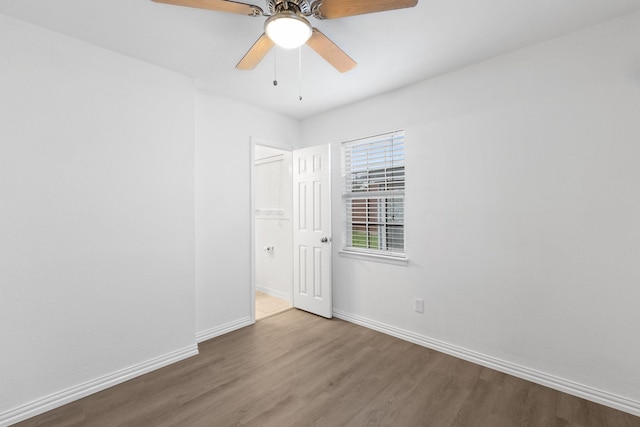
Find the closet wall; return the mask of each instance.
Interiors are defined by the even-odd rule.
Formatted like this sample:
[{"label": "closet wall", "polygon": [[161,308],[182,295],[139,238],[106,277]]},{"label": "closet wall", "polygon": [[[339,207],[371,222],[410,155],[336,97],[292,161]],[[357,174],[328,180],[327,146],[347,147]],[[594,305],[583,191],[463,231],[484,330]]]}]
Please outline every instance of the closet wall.
[{"label": "closet wall", "polygon": [[256,241],[255,248],[256,289],[289,300],[291,299],[292,279],[292,223],[291,219],[292,207],[291,152],[263,146],[256,145],[255,159],[255,237]]}]

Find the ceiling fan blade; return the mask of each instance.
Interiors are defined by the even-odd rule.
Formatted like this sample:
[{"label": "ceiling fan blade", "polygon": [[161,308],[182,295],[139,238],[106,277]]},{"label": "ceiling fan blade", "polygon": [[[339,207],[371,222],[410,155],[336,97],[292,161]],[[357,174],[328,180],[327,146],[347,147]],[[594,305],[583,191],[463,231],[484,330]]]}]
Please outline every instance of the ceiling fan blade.
[{"label": "ceiling fan blade", "polygon": [[323,0],[319,7],[319,14],[321,18],[332,19],[357,15],[386,11],[390,10],[414,7],[417,5],[418,0]]},{"label": "ceiling fan blade", "polygon": [[351,58],[317,28],[313,28],[313,32],[311,38],[307,41],[307,45],[315,51],[341,73],[347,72],[355,67],[358,64]]},{"label": "ceiling fan blade", "polygon": [[250,70],[254,69],[257,65],[266,55],[273,47],[274,43],[267,35],[263,33],[261,37],[257,40],[236,66],[237,69],[244,70]]},{"label": "ceiling fan blade", "polygon": [[263,13],[262,9],[256,6],[248,4],[233,1],[221,0],[151,0],[155,2],[181,6],[205,9],[224,12],[234,13],[253,16],[258,15],[262,15]]}]

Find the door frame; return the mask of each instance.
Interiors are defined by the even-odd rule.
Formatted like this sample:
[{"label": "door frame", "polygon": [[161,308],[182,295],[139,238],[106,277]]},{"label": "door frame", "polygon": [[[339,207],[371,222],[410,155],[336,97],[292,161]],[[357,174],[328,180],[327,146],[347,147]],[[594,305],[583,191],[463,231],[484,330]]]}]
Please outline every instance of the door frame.
[{"label": "door frame", "polygon": [[[251,265],[250,284],[250,312],[251,324],[255,324],[256,320],[255,315],[256,272],[256,259],[255,255],[256,245],[255,241],[256,237],[255,222],[256,222],[255,205],[255,177],[256,173],[255,164],[255,153],[256,145],[272,148],[284,151],[293,152],[294,147],[284,144],[279,144],[275,142],[256,137],[250,137],[250,261]],[[289,303],[293,306],[293,286],[292,286]],[[293,258],[291,262],[293,265]]]}]

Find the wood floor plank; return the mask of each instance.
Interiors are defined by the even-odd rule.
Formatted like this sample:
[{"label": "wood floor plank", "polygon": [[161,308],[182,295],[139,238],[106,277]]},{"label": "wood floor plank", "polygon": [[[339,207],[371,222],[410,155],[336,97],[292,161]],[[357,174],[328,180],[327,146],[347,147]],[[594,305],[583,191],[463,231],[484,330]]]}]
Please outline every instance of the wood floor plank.
[{"label": "wood floor plank", "polygon": [[134,379],[18,424],[16,426],[181,427],[241,426],[246,427],[333,426],[456,427],[539,427],[640,427],[640,418],[535,384],[337,319],[328,320],[297,310],[290,310],[247,327],[200,344],[199,355]]}]

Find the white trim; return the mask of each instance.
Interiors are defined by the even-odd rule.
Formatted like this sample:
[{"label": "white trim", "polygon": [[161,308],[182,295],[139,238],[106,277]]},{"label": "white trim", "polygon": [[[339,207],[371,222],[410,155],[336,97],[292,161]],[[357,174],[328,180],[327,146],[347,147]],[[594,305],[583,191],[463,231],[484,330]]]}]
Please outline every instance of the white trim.
[{"label": "white trim", "polygon": [[[196,336],[196,341],[199,343],[225,334],[247,326],[253,325],[256,319],[250,316],[248,317],[242,318],[204,331],[198,332]],[[255,317],[255,309],[254,312]]]},{"label": "white trim", "polygon": [[257,142],[256,138],[250,136],[250,226],[250,252],[249,256],[250,262],[250,281],[249,285],[250,289],[249,310],[251,323],[255,323],[256,319],[255,307],[256,303],[255,297],[256,289],[256,254],[255,256],[256,246],[255,242],[256,236],[256,210],[255,191],[256,185],[255,181],[256,177],[255,162],[255,154]]},{"label": "white trim", "polygon": [[198,355],[198,348],[196,344],[190,346],[147,361],[79,385],[74,386],[6,412],[0,414],[0,427],[4,427],[27,419],[64,405],[142,375],[193,356]]},{"label": "white trim", "polygon": [[339,250],[338,252],[341,257],[361,260],[378,262],[396,265],[408,266],[409,260],[407,257],[393,256],[386,255],[352,251],[346,250]]},{"label": "white trim", "polygon": [[256,284],[256,290],[264,293],[268,295],[280,298],[288,301],[291,303],[292,299],[292,295],[289,293],[284,292],[273,289]]},{"label": "white trim", "polygon": [[334,317],[347,321],[435,350],[505,373],[539,384],[582,398],[620,410],[640,417],[640,401],[634,400],[575,382],[480,353],[435,339],[378,322],[358,315],[354,315],[334,308],[333,313]]}]

